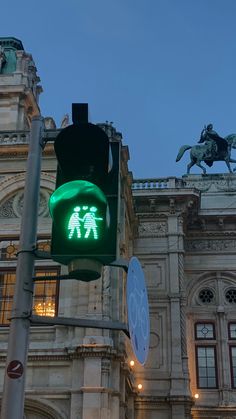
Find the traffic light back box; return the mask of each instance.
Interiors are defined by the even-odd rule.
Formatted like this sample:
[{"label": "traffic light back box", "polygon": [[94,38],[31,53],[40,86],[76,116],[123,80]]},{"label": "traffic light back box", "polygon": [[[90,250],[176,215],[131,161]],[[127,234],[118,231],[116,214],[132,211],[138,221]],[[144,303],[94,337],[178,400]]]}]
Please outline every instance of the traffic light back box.
[{"label": "traffic light back box", "polygon": [[[104,131],[100,128],[92,124],[80,124],[68,127],[60,133],[55,142],[55,150],[58,160],[56,190],[51,198],[61,195],[64,197],[55,204],[53,212],[52,243],[51,254],[53,260],[67,265],[73,260],[81,258],[97,260],[103,264],[108,264],[116,259],[118,203],[119,165],[120,153],[120,142],[110,142]],[[109,172],[109,155],[112,156],[112,165]]]}]

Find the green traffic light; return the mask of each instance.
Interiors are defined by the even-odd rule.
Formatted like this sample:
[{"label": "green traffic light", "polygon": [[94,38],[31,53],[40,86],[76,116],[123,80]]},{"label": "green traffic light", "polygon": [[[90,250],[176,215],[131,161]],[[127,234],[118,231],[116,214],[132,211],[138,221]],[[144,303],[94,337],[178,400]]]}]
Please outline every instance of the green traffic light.
[{"label": "green traffic light", "polygon": [[[56,181],[56,189],[49,201],[50,214],[53,220],[52,227],[51,255],[53,260],[68,266],[69,272],[79,279],[90,280],[98,278],[101,274],[101,266],[110,263],[116,259],[118,204],[120,148],[120,142],[110,142],[108,137],[104,130],[96,125],[87,122],[82,118],[74,113],[73,124],[61,130],[54,142],[54,147],[58,163]],[[112,160],[112,166],[108,165]]]},{"label": "green traffic light", "polygon": [[55,226],[64,226],[61,231],[63,231],[64,239],[68,240],[71,242],[84,242],[91,243],[100,240],[104,232],[104,221],[107,228],[109,225],[109,214],[106,196],[98,186],[90,182],[82,180],[77,180],[75,181],[68,182],[57,188],[50,198],[49,205],[50,213],[54,221]]}]

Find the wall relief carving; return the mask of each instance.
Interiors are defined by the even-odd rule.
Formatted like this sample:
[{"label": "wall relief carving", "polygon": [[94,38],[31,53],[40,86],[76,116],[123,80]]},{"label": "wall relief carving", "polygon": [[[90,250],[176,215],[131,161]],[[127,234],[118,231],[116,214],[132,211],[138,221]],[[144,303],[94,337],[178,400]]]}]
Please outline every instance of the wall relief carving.
[{"label": "wall relief carving", "polygon": [[150,331],[150,346],[149,344],[150,349],[154,349],[157,348],[160,343],[160,338],[158,334],[152,331],[151,333]]},{"label": "wall relief carving", "polygon": [[[201,231],[196,231],[192,232],[188,232],[188,236],[189,238],[191,237],[195,238],[198,237],[203,238],[211,237],[211,238],[215,237],[219,237],[219,231],[204,231],[204,233]],[[236,236],[236,231],[220,231],[220,235],[223,236],[228,237],[232,237],[232,238]]]},{"label": "wall relief carving", "polygon": [[220,177],[212,178],[208,180],[203,179],[201,180],[197,180],[189,179],[185,178],[185,187],[190,188],[195,188],[203,192],[210,191],[208,190],[217,191],[236,191],[236,177],[234,176],[223,176],[221,175]]},{"label": "wall relief carving", "polygon": [[167,329],[167,314],[165,310],[164,311],[160,310],[159,313],[151,313],[151,319],[152,329],[150,332],[150,350],[147,362],[146,362],[145,366],[147,369],[151,368],[154,370],[163,370],[167,364],[168,354],[164,349],[166,342],[167,337],[166,333]]},{"label": "wall relief carving", "polygon": [[204,252],[209,251],[224,251],[235,250],[236,248],[236,240],[234,239],[226,239],[224,240],[186,240],[185,245],[185,250],[188,251],[200,251]]},{"label": "wall relief carving", "polygon": [[157,222],[151,221],[150,222],[146,222],[140,223],[138,228],[139,236],[151,237],[158,236],[163,236],[167,234],[167,225],[166,221],[161,221]]},{"label": "wall relief carving", "polygon": [[13,203],[14,197],[11,197],[10,199],[5,202],[1,207],[0,205],[0,218],[14,218],[18,216],[14,213],[13,207]]},{"label": "wall relief carving", "polygon": [[[19,218],[22,216],[23,206],[24,194],[24,190],[20,189],[17,193],[4,202],[0,207],[0,218]],[[49,195],[50,197],[49,191],[45,189],[41,189],[40,194],[40,200],[39,207],[38,216],[43,217],[49,217],[48,203]]]},{"label": "wall relief carving", "polygon": [[167,268],[168,270],[166,258],[158,258],[158,260],[147,260],[143,261],[143,267],[146,279],[150,292],[149,298],[152,299],[156,300],[157,298],[156,289],[165,291],[167,286]]}]

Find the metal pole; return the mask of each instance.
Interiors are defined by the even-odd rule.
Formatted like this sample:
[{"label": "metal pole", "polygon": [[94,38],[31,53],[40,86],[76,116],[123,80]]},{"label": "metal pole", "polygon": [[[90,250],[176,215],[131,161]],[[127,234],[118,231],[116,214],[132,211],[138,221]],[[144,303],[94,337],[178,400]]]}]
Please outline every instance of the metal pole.
[{"label": "metal pole", "polygon": [[32,119],[32,123],[27,164],[24,194],[24,203],[20,239],[16,276],[16,282],[11,320],[9,333],[8,350],[5,373],[1,415],[1,419],[22,419],[24,416],[24,399],[26,368],[29,342],[30,322],[29,318],[32,309],[33,287],[34,253],[36,245],[37,233],[37,222],[40,182],[41,159],[42,149],[43,119],[40,115]]}]

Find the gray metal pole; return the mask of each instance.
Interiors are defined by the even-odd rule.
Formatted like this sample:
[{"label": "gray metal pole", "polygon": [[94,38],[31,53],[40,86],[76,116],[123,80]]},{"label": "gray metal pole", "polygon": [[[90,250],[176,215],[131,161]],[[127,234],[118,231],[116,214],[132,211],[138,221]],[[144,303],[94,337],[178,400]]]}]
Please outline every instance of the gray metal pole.
[{"label": "gray metal pole", "polygon": [[1,419],[22,419],[24,415],[24,398],[26,369],[29,341],[30,323],[29,318],[32,308],[33,287],[34,251],[36,246],[37,230],[37,219],[39,198],[42,145],[43,118],[39,116],[32,119],[32,122],[25,183],[23,214],[22,219],[19,250],[16,274],[16,283],[13,304],[12,315],[9,333],[8,350],[5,374],[1,414]]}]

